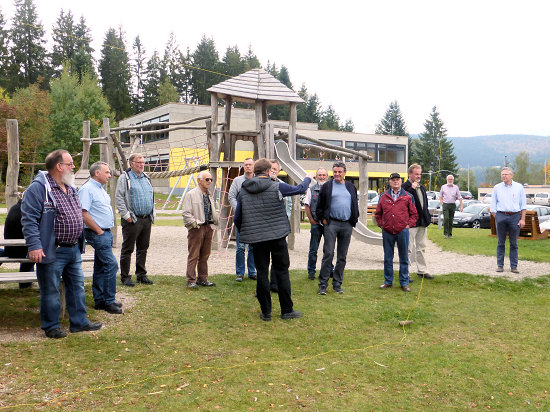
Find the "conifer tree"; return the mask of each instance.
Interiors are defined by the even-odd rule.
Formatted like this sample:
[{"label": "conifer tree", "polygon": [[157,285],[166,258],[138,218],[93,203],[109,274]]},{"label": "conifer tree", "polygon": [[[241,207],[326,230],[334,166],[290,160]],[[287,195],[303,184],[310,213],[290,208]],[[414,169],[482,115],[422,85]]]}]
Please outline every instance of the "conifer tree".
[{"label": "conifer tree", "polygon": [[193,65],[196,68],[192,70],[192,102],[196,104],[210,104],[210,95],[207,91],[208,88],[217,83],[226,79],[215,73],[219,70],[219,57],[215,45],[214,40],[203,35],[196,49],[192,55]]},{"label": "conifer tree", "polygon": [[51,55],[51,63],[53,67],[53,73],[55,77],[59,77],[65,62],[71,62],[77,49],[76,46],[76,29],[73,16],[70,10],[65,14],[62,8],[60,13],[53,28],[52,27],[53,49]]},{"label": "conifer tree", "polygon": [[447,131],[435,105],[429,117],[424,123],[425,130],[420,136],[416,145],[416,149],[411,158],[411,163],[419,163],[425,172],[431,171],[435,173],[432,178],[432,188],[437,189],[446,182],[446,176],[450,173],[456,174],[457,170],[456,157],[454,153],[454,148],[452,142],[446,138]]},{"label": "conifer tree", "polygon": [[43,26],[39,20],[33,0],[15,0],[16,11],[14,16],[10,33],[10,65],[8,71],[7,89],[11,94],[18,88],[25,88],[32,84],[37,83],[40,77],[45,78],[41,83],[42,88],[47,88],[49,75],[48,67],[50,67],[46,52]]},{"label": "conifer tree", "polygon": [[134,84],[133,85],[132,101],[134,112],[139,114],[144,108],[144,93],[146,70],[145,56],[146,52],[138,34],[135,38],[133,45],[133,49],[134,57],[132,67]]},{"label": "conifer tree", "polygon": [[8,52],[9,50],[8,45],[9,39],[8,35],[8,31],[6,27],[6,21],[0,9],[0,87],[5,89],[8,85],[8,77],[9,57]]},{"label": "conifer tree", "polygon": [[76,43],[75,47],[76,49],[71,62],[70,67],[71,74],[76,74],[81,82],[83,73],[87,73],[94,77],[97,75],[95,69],[95,62],[93,55],[94,50],[91,46],[92,37],[91,39],[90,29],[86,25],[85,19],[82,15],[75,30]]},{"label": "conifer tree", "polygon": [[115,119],[118,121],[132,114],[133,112],[131,103],[130,88],[131,74],[130,72],[129,59],[125,46],[121,29],[117,32],[112,28],[107,31],[101,52],[102,56],[99,65],[99,71],[101,78],[102,90],[115,114]]},{"label": "conifer tree", "polygon": [[148,110],[159,105],[159,88],[161,84],[160,75],[160,68],[161,62],[157,51],[155,50],[152,56],[147,63],[146,71],[146,75],[144,83],[143,100],[143,109]]}]

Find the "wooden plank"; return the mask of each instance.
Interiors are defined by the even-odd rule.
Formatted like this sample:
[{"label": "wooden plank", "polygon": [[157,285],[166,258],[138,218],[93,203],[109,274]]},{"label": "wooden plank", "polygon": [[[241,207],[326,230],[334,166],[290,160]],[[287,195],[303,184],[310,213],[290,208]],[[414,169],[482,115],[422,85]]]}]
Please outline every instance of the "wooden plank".
[{"label": "wooden plank", "polygon": [[[37,281],[36,272],[2,272],[0,275],[0,283],[6,283],[33,282]],[[93,276],[93,270],[83,270],[84,279],[91,279]]]},{"label": "wooden plank", "polygon": [[19,146],[18,123],[17,119],[7,119],[6,123],[7,133],[7,139],[8,161],[6,176],[6,181],[5,192],[7,211],[18,202],[18,198],[17,194],[18,190],[19,162]]}]

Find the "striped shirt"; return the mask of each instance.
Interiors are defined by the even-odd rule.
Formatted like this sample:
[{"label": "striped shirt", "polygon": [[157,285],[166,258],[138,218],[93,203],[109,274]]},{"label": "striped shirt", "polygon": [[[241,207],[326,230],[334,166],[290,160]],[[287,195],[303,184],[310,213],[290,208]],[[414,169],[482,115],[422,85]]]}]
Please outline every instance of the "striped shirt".
[{"label": "striped shirt", "polygon": [[153,189],[149,181],[143,173],[139,176],[132,170],[127,173],[130,180],[130,199],[135,216],[141,216],[150,215],[153,210]]},{"label": "striped shirt", "polygon": [[55,202],[56,210],[56,216],[54,226],[54,231],[57,243],[77,243],[82,234],[84,225],[83,221],[81,205],[78,197],[74,188],[65,184],[66,194],[53,178],[47,172],[46,177],[51,187],[51,192]]}]

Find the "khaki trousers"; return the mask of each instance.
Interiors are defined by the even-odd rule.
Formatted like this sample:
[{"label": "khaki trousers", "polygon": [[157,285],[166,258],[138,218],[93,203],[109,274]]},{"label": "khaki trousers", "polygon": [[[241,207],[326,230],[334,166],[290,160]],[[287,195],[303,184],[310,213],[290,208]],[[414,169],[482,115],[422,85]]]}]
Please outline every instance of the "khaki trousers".
[{"label": "khaki trousers", "polygon": [[415,263],[417,267],[417,273],[422,274],[427,273],[427,267],[425,257],[425,251],[427,235],[427,227],[414,227],[409,229],[409,244],[408,248],[409,264],[409,270],[412,271]]},{"label": "khaki trousers", "polygon": [[188,229],[188,250],[187,271],[186,275],[188,284],[197,282],[197,271],[198,273],[198,282],[206,282],[208,275],[208,264],[207,262],[210,255],[213,235],[213,230],[209,224],[204,224],[195,229]]}]

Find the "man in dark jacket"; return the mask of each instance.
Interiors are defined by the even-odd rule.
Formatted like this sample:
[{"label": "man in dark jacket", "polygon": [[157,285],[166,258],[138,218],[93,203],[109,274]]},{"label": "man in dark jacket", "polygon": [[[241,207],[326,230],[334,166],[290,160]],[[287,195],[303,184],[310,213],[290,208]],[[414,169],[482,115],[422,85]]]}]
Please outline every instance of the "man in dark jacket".
[{"label": "man in dark jacket", "polygon": [[282,319],[291,319],[301,317],[301,312],[293,309],[293,303],[291,297],[291,288],[288,270],[290,265],[286,237],[290,232],[290,224],[286,215],[283,197],[305,193],[314,174],[308,174],[301,184],[297,186],[291,186],[285,183],[272,180],[269,175],[272,165],[270,160],[264,158],[256,161],[254,168],[254,177],[244,181],[237,199],[237,207],[235,212],[234,221],[240,233],[240,240],[244,243],[253,245],[254,260],[257,272],[257,281],[256,290],[261,309],[260,318],[265,321],[271,320],[271,301],[269,275],[270,258],[272,263],[272,272],[277,277],[279,299]]},{"label": "man in dark jacket", "polygon": [[402,290],[410,293],[409,282],[408,256],[409,228],[414,227],[417,221],[418,215],[412,196],[401,187],[402,183],[399,173],[392,173],[390,176],[390,189],[386,191],[381,195],[375,214],[377,223],[382,229],[384,256],[384,275],[385,279],[384,284],[380,286],[380,289],[387,289],[392,287],[394,274],[393,271],[393,260],[395,243],[397,243],[400,264],[399,279]]},{"label": "man in dark jacket", "polygon": [[357,191],[355,187],[351,182],[345,181],[346,165],[342,162],[336,162],[333,166],[333,180],[326,183],[321,188],[316,210],[317,219],[324,225],[324,237],[323,256],[319,278],[319,295],[325,295],[331,270],[336,242],[337,242],[337,258],[333,273],[333,290],[338,293],[344,293],[342,288],[343,278],[347,255],[353,229],[358,221],[359,213]]},{"label": "man in dark jacket", "polygon": [[28,249],[29,260],[37,264],[37,277],[40,289],[40,306],[41,326],[47,337],[56,339],[67,337],[66,333],[61,330],[59,320],[60,311],[59,286],[62,277],[64,281],[67,309],[69,313],[70,331],[75,332],[98,330],[102,327],[101,323],[91,323],[86,316],[84,281],[81,254],[84,250],[83,221],[81,205],[74,186],[74,165],[71,155],[65,150],[56,150],[48,155],[45,161],[47,172],[40,172],[25,192],[22,203],[22,218],[23,232]]},{"label": "man in dark jacket", "polygon": [[418,215],[416,226],[409,229],[409,245],[408,250],[409,264],[412,268],[416,262],[418,276],[433,280],[433,276],[428,273],[425,257],[425,251],[427,235],[427,228],[430,224],[431,218],[428,208],[428,201],[425,187],[420,183],[421,179],[422,170],[420,165],[413,163],[408,170],[409,180],[403,184],[402,188],[412,195]]}]

